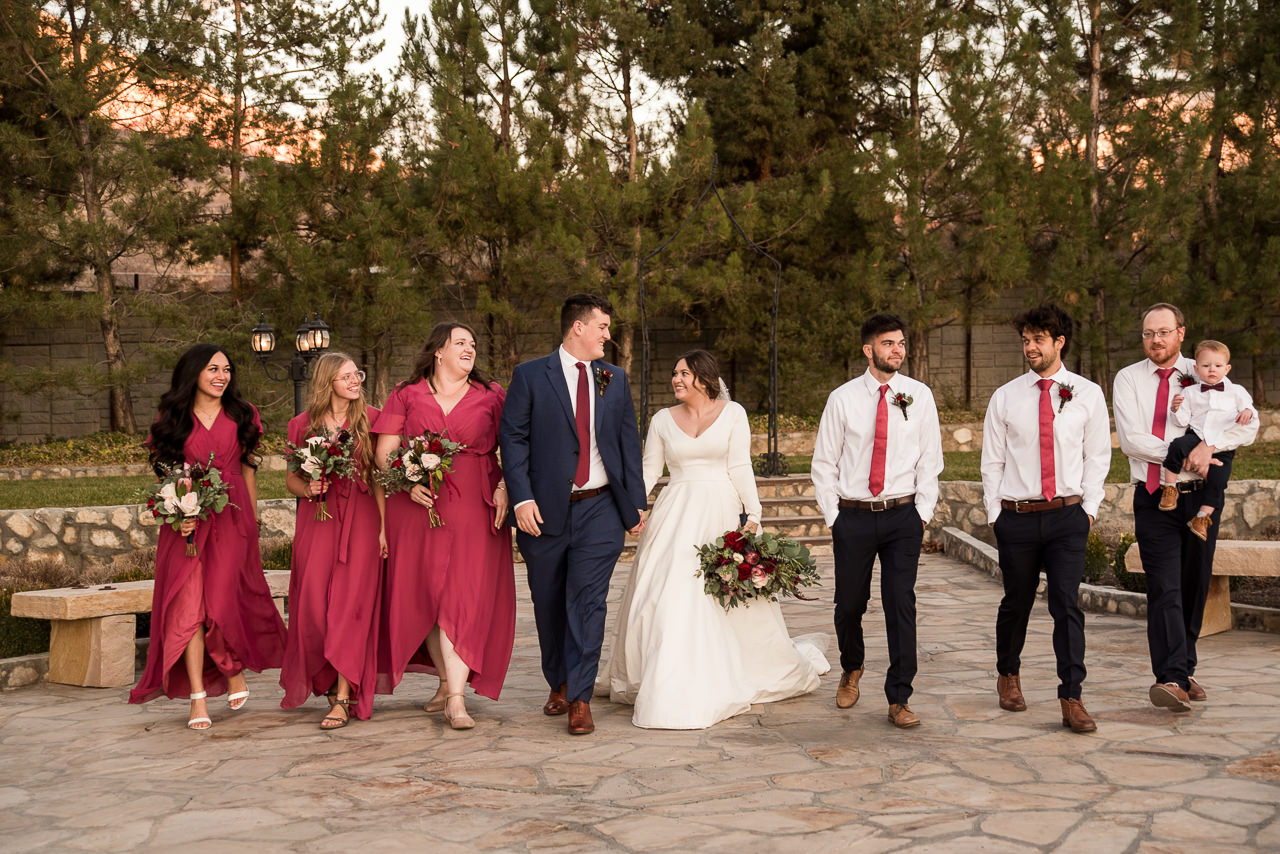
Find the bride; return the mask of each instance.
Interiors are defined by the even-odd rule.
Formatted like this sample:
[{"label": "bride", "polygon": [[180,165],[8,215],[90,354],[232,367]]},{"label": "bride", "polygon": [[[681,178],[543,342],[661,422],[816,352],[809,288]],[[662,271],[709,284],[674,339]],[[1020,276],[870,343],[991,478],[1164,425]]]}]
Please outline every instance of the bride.
[{"label": "bride", "polygon": [[610,699],[634,705],[633,724],[643,728],[698,729],[747,711],[751,704],[780,700],[814,690],[829,666],[821,651],[811,644],[790,639],[778,603],[763,601],[726,611],[703,591],[696,548],[739,526],[741,510],[746,509],[749,530],[758,529],[761,510],[750,459],[750,433],[746,411],[723,392],[716,359],[704,350],[693,350],[677,360],[671,382],[678,405],[659,411],[651,421],[644,448],[643,467],[646,492],[651,491],[666,464],[671,479],[657,499],[638,545],[633,571],[622,600],[607,675]]}]

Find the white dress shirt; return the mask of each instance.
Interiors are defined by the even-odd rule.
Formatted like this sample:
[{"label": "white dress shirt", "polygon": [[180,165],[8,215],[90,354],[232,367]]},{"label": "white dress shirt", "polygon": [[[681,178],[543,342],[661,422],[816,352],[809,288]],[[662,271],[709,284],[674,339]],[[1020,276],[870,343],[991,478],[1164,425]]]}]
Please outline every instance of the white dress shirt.
[{"label": "white dress shirt", "polygon": [[[1001,500],[1025,501],[1042,499],[1039,419],[1041,391],[1037,384],[1041,377],[1032,370],[996,389],[987,406],[981,452],[981,471],[988,522],[993,524],[1001,512]],[[1104,486],[1111,462],[1110,429],[1104,392],[1097,384],[1060,366],[1051,377],[1050,393],[1053,407],[1053,437],[1056,496],[1081,496],[1084,512],[1096,519],[1104,493]],[[1070,386],[1070,400],[1062,401],[1058,393],[1063,386]]]},{"label": "white dress shirt", "polygon": [[1249,393],[1244,388],[1223,377],[1223,390],[1202,391],[1200,381],[1182,390],[1183,400],[1178,409],[1170,413],[1170,418],[1181,427],[1191,427],[1204,442],[1220,450],[1220,439],[1235,423],[1236,416],[1247,410],[1252,411],[1255,421],[1258,416]]},{"label": "white dress shirt", "polygon": [[[872,496],[869,483],[880,383],[869,371],[835,389],[829,396],[818,427],[811,467],[816,500],[828,526],[832,525],[839,514],[839,499],[865,500],[886,500],[914,494],[916,510],[924,523],[930,522],[937,504],[943,460],[939,420],[934,397],[927,385],[897,373],[888,381],[888,418],[884,487],[880,495]],[[914,400],[904,411],[891,401],[894,394],[907,394]]]},{"label": "white dress shirt", "polygon": [[[1185,433],[1185,427],[1177,424],[1171,413],[1167,420],[1164,438],[1158,438],[1151,432],[1159,380],[1156,365],[1148,358],[1118,371],[1113,386],[1113,409],[1120,448],[1130,461],[1130,476],[1132,481],[1142,483],[1146,480],[1148,463],[1162,464],[1166,456],[1169,443]],[[1248,425],[1232,424],[1220,437],[1215,449],[1219,451],[1231,450],[1252,443],[1258,431],[1258,418],[1253,418]],[[1166,380],[1170,384],[1169,401],[1182,390],[1177,382],[1178,372],[1194,376],[1195,361],[1181,354],[1172,367],[1178,369]],[[1180,480],[1201,479],[1198,475],[1185,468],[1178,476]]]},{"label": "white dress shirt", "polygon": [[[590,470],[587,482],[582,487],[574,487],[574,491],[599,488],[608,484],[608,478],[598,446],[596,438],[596,422],[595,417],[597,392],[593,366],[589,360],[584,362],[588,381],[588,396],[590,403]],[[566,382],[568,387],[569,397],[575,416],[577,412],[577,393],[579,372],[576,365],[580,360],[569,354],[562,345],[558,350]]]}]

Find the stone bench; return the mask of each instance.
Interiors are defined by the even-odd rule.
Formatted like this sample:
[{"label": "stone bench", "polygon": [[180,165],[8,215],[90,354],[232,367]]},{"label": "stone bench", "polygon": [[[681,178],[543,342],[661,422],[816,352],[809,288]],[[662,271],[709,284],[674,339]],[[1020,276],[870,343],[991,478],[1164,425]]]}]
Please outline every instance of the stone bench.
[{"label": "stone bench", "polygon": [[[90,687],[117,687],[131,685],[134,681],[136,614],[151,613],[154,581],[146,580],[83,588],[64,588],[18,592],[12,596],[11,610],[12,616],[50,620],[51,628],[48,680],[53,682]],[[283,613],[284,600],[288,592],[290,572],[269,571],[264,574],[278,609]]]},{"label": "stone bench", "polygon": [[[1280,577],[1280,541],[1217,540],[1215,557],[1200,635],[1205,636],[1232,629],[1232,615],[1230,597],[1229,580],[1231,576]],[[1138,545],[1134,543],[1126,552],[1125,561],[1127,572],[1143,573]]]}]

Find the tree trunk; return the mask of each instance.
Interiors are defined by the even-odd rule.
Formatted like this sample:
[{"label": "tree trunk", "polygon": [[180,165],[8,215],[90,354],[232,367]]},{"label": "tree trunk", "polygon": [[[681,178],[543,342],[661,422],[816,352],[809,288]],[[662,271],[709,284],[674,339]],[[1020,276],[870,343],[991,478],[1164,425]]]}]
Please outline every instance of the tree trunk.
[{"label": "tree trunk", "polygon": [[241,197],[240,184],[242,160],[242,134],[245,117],[244,45],[243,18],[243,0],[234,0],[235,35],[236,55],[234,61],[235,82],[233,96],[232,135],[229,156],[229,201],[231,217],[236,228],[228,253],[232,301],[239,305],[242,295],[241,270],[241,234],[238,219]]},{"label": "tree trunk", "polygon": [[[1101,128],[1101,80],[1102,76],[1100,20],[1101,16],[1101,0],[1089,0],[1089,32],[1085,35],[1089,72],[1088,79],[1089,125],[1086,136],[1085,158],[1089,177],[1089,190],[1091,242],[1100,246],[1102,236],[1100,232],[1101,214],[1100,183],[1103,175],[1098,163]],[[1106,290],[1098,277],[1096,261],[1086,253],[1087,266],[1092,281],[1088,291],[1094,299],[1090,322],[1100,334],[1091,347],[1091,378],[1101,386],[1109,399],[1111,392],[1111,373],[1106,311]]]},{"label": "tree trunk", "polygon": [[374,400],[385,401],[389,395],[394,384],[391,374],[393,355],[394,336],[392,331],[388,329],[376,336],[373,344],[371,372],[373,376],[372,390]]},{"label": "tree trunk", "polygon": [[110,430],[128,433],[138,432],[132,405],[129,386],[125,372],[127,366],[121,341],[112,273],[109,264],[104,267],[96,266],[94,270],[95,283],[101,300],[99,322],[102,335],[109,381]]}]

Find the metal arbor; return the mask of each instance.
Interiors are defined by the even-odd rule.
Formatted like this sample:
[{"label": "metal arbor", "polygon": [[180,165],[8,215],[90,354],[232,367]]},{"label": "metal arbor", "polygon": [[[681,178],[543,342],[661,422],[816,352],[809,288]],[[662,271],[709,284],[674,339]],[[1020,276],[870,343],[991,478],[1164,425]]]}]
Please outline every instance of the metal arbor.
[{"label": "metal arbor", "polygon": [[713,158],[711,176],[695,204],[673,233],[663,240],[657,247],[641,258],[638,264],[638,300],[642,338],[641,381],[641,434],[646,432],[649,419],[649,380],[651,353],[647,309],[646,268],[649,261],[663,252],[684,229],[709,196],[713,197],[746,246],[756,255],[772,265],[774,273],[772,300],[770,316],[769,357],[769,402],[767,451],[755,462],[756,474],[762,476],[776,476],[787,474],[787,463],[778,450],[778,323],[782,266],[778,260],[751,239],[730,211],[719,191],[717,183],[718,158]]}]

